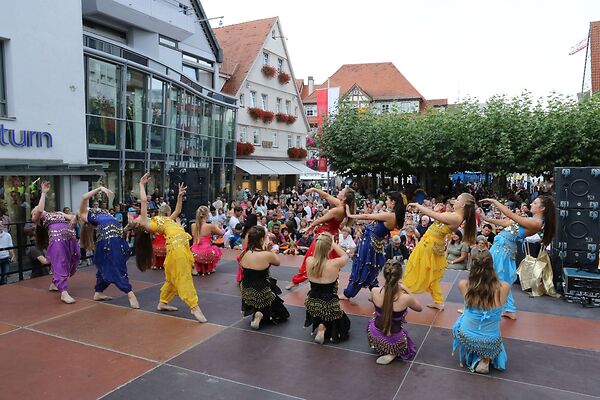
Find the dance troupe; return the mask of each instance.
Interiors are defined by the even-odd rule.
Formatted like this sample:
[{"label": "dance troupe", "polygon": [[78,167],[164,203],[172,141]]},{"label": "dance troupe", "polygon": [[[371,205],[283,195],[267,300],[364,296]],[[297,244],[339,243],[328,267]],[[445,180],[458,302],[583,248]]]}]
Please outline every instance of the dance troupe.
[{"label": "dance troupe", "polygon": [[[322,344],[326,341],[336,343],[348,339],[351,322],[340,306],[340,300],[354,298],[363,287],[369,289],[375,314],[366,327],[369,346],[380,355],[377,364],[388,364],[395,359],[408,360],[416,356],[416,346],[404,328],[408,311],[422,312],[422,306],[413,294],[428,292],[434,301],[428,307],[444,310],[444,300],[440,284],[447,264],[445,253],[446,239],[461,228],[465,243],[474,244],[477,230],[476,200],[471,194],[463,193],[456,199],[451,212],[437,212],[416,203],[406,205],[400,192],[389,192],[386,202],[387,211],[375,214],[355,214],[355,191],[346,187],[335,197],[312,187],[306,194],[317,192],[331,207],[329,212],[312,222],[307,230],[316,234],[305,256],[299,271],[286,289],[290,290],[308,279],[311,286],[305,301],[306,315],[304,326],[310,328],[315,342]],[[484,199],[480,202],[494,205],[506,218],[501,220],[482,217],[485,221],[504,227],[495,239],[491,249],[476,251],[472,256],[469,278],[459,282],[458,287],[464,298],[464,307],[453,328],[453,353],[457,353],[460,364],[475,372],[487,374],[491,365],[498,370],[505,370],[507,357],[500,331],[501,317],[516,319],[516,306],[510,290],[517,277],[515,258],[518,240],[538,234],[544,246],[549,245],[554,233],[554,205],[551,197],[541,196],[532,203],[532,218],[519,216],[495,199]],[[50,185],[45,181],[39,203],[32,211],[32,219],[37,224],[36,245],[45,250],[53,272],[50,290],[59,292],[64,303],[76,302],[67,291],[69,277],[75,273],[80,257],[80,248],[73,226],[82,221],[81,244],[87,250],[94,249],[94,262],[97,268],[94,301],[110,300],[103,293],[111,283],[127,294],[131,308],[140,308],[129,281],[126,262],[131,253],[120,222],[106,211],[89,207],[90,200],[100,192],[113,196],[109,189],[101,187],[84,194],[77,215],[45,211],[45,201]],[[139,183],[141,206],[140,215],[129,223],[136,232],[135,256],[138,269],[144,271],[152,266],[164,268],[165,279],[157,307],[157,311],[176,311],[176,307],[169,304],[176,295],[182,299],[199,322],[208,322],[199,306],[191,271],[204,274],[213,272],[221,256],[221,250],[212,244],[211,237],[224,234],[215,224],[206,223],[210,211],[204,206],[198,207],[191,237],[177,221],[186,187],[180,184],[176,207],[172,214],[169,206],[162,206],[158,215],[148,219],[146,189],[150,174],[144,174]],[[252,214],[247,217],[242,234],[243,250],[238,259],[239,269],[237,278],[241,294],[243,316],[252,316],[250,326],[258,330],[265,323],[277,324],[290,318],[276,281],[270,275],[270,267],[280,265],[279,257],[273,252],[267,229],[257,224],[256,216]],[[417,244],[403,268],[402,261],[395,259],[386,261],[384,253],[385,241],[390,232],[403,226],[407,206],[435,220]],[[349,261],[348,254],[336,243],[340,228],[352,225],[353,220],[372,221],[365,228],[353,256],[349,282],[342,295],[338,295],[339,272]],[[383,270],[384,286],[379,288],[378,276]]]}]

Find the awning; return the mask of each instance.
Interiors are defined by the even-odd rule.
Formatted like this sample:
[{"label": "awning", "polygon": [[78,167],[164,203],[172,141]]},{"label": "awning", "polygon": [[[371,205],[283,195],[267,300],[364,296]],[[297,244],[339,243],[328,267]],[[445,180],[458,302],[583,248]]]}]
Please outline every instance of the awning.
[{"label": "awning", "polygon": [[16,162],[13,160],[3,160],[0,164],[0,168],[4,174],[8,175],[23,176],[106,176],[102,166],[96,165],[81,165],[67,164],[50,161],[36,160],[30,160],[26,162],[19,160]]},{"label": "awning", "polygon": [[255,160],[245,160],[235,159],[235,166],[252,175],[277,175],[278,173],[270,169],[266,166],[259,162]]},{"label": "awning", "polygon": [[308,167],[304,162],[298,161],[286,161],[286,163],[292,166],[300,171],[300,174],[310,176],[316,176],[320,175],[320,173]]},{"label": "awning", "polygon": [[289,163],[285,161],[265,160],[260,160],[259,162],[275,172],[278,175],[298,175],[302,172]]}]

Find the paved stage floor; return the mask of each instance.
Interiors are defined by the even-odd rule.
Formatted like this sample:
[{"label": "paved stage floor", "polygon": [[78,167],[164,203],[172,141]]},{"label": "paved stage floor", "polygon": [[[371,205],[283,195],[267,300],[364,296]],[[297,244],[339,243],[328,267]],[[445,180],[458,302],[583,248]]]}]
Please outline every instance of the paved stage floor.
[{"label": "paved stage floor", "polygon": [[[548,297],[530,298],[515,284],[513,292],[520,310],[517,321],[503,320],[502,331],[508,355],[507,372],[492,371],[489,376],[478,375],[461,368],[451,353],[451,329],[462,301],[456,284],[466,273],[448,270],[442,284],[446,299],[446,310],[441,312],[426,309],[420,313],[409,312],[406,329],[417,345],[418,353],[412,362],[394,362],[387,366],[375,365],[376,356],[368,348],[365,329],[373,310],[365,290],[350,303],[342,303],[352,322],[351,339],[338,345],[317,345],[303,325],[305,313],[303,302],[308,288],[305,284],[288,293],[284,288],[301,263],[301,257],[282,256],[283,267],[272,267],[272,276],[278,280],[291,316],[289,322],[255,331],[251,330],[249,318],[241,318],[239,293],[235,280],[237,266],[234,251],[226,251],[214,275],[193,277],[202,309],[209,321],[206,325],[194,322],[186,306],[178,299],[173,302],[181,311],[166,314],[155,311],[163,276],[163,271],[138,272],[130,259],[130,277],[142,309],[134,311],[128,307],[127,297],[112,286],[106,292],[115,299],[102,303],[92,301],[95,267],[82,268],[70,281],[69,291],[78,300],[73,306],[61,303],[57,294],[46,291],[51,277],[44,277],[0,287],[0,399],[178,399],[377,399],[587,399],[600,397],[600,309],[590,309]],[[348,276],[348,266],[340,277],[340,289],[345,287]],[[430,300],[428,295],[419,295],[424,305]]]}]

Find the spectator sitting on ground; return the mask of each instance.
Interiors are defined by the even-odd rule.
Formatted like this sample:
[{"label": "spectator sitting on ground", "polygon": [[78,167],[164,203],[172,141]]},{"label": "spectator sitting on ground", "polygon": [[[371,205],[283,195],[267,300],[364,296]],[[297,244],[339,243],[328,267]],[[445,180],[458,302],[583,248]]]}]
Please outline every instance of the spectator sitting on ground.
[{"label": "spectator sitting on ground", "polygon": [[313,236],[312,234],[308,232],[304,232],[297,242],[297,245],[300,255],[305,255],[313,240]]},{"label": "spectator sitting on ground", "polygon": [[231,249],[242,249],[242,241],[241,237],[243,226],[240,222],[232,230],[228,230],[224,236],[224,245]]},{"label": "spectator sitting on ground", "polygon": [[279,246],[285,242],[285,238],[281,232],[281,223],[277,222],[276,221],[268,231],[272,234],[271,238],[271,242]]}]

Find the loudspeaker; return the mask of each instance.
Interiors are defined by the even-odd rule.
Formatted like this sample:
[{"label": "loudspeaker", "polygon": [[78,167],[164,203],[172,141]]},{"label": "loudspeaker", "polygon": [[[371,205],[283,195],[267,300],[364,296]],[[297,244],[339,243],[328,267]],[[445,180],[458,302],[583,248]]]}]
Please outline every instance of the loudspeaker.
[{"label": "loudspeaker", "polygon": [[553,243],[553,269],[560,274],[563,267],[571,267],[593,271],[598,271],[598,252],[600,248],[600,167],[558,167],[554,169],[555,201],[557,208],[557,231]]},{"label": "loudspeaker", "polygon": [[595,210],[599,209],[600,197],[600,167],[556,167],[554,171],[554,179],[556,198],[556,205],[561,209],[590,209]]},{"label": "loudspeaker", "polygon": [[195,219],[196,211],[199,206],[209,204],[210,172],[208,169],[188,169],[184,177],[184,182],[187,187],[186,196],[183,206],[183,211],[191,226],[191,221]]}]

